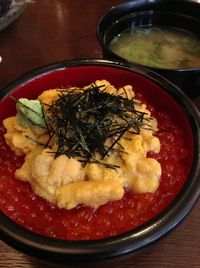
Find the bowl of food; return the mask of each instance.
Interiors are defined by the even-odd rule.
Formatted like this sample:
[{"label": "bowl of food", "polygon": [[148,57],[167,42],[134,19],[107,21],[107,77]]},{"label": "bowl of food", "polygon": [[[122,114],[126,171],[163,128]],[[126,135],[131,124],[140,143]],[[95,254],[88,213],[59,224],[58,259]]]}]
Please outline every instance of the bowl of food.
[{"label": "bowl of food", "polygon": [[151,1],[143,1],[137,0],[127,2],[112,8],[105,13],[99,21],[97,27],[97,36],[103,51],[104,57],[123,61],[132,65],[141,66],[145,67],[157,72],[179,86],[186,94],[192,98],[198,97],[200,82],[199,76],[200,72],[200,22],[199,18],[200,6],[199,1],[189,0],[161,1],[163,0]]},{"label": "bowl of food", "polygon": [[139,249],[151,243],[170,231],[189,213],[198,199],[200,191],[199,127],[200,123],[199,113],[192,103],[181,91],[168,81],[153,72],[128,66],[119,62],[103,60],[73,60],[50,65],[28,73],[0,90],[0,116],[1,120],[0,133],[0,238],[13,247],[34,257],[53,262],[100,260],[119,256]]}]

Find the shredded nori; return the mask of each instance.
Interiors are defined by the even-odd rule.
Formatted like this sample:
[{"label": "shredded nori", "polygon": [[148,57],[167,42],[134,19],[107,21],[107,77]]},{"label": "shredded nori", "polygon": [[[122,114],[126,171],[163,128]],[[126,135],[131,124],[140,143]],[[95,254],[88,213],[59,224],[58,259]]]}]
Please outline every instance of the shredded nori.
[{"label": "shredded nori", "polygon": [[[62,90],[58,99],[51,105],[47,107],[47,117],[45,120],[50,139],[55,136],[57,144],[57,150],[55,153],[55,157],[62,155],[75,158],[82,162],[87,163],[89,162],[102,164],[108,167],[115,168],[117,167],[104,163],[103,160],[112,150],[118,150],[125,153],[123,148],[120,144],[120,140],[127,131],[136,134],[140,134],[140,130],[145,124],[146,118],[145,113],[135,109],[135,105],[136,103],[134,99],[129,100],[127,97],[123,97],[116,94],[111,94],[106,92],[99,86],[92,84],[90,88],[87,89],[67,91]],[[101,160],[97,160],[97,155],[98,155]],[[118,144],[117,149],[113,147]]]},{"label": "shredded nori", "polygon": [[88,89],[75,88],[65,89],[61,89],[59,93],[59,98],[50,105],[42,103],[41,102],[43,114],[42,116],[45,122],[49,137],[48,142],[42,145],[46,148],[49,147],[51,140],[55,139],[57,146],[57,150],[54,152],[50,151],[55,155],[55,158],[61,155],[65,155],[70,158],[72,157],[83,163],[96,163],[101,164],[109,168],[118,168],[119,166],[113,165],[103,161],[104,158],[112,151],[117,151],[122,153],[126,153],[123,147],[120,143],[120,139],[124,138],[128,139],[123,135],[127,132],[134,134],[140,134],[141,128],[152,130],[149,120],[152,118],[148,116],[145,113],[135,109],[136,102],[138,104],[134,98],[128,99],[126,90],[124,88],[124,93],[125,97],[117,94],[111,94],[101,89],[102,86],[97,86],[96,84],[92,84]]}]

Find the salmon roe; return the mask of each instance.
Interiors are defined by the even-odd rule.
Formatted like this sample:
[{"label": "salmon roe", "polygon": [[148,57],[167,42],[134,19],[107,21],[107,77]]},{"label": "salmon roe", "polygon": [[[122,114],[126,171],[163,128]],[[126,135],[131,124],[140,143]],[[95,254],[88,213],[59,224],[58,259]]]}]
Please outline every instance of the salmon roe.
[{"label": "salmon roe", "polygon": [[155,193],[137,194],[127,190],[122,200],[108,203],[96,209],[88,208],[90,207],[79,206],[71,210],[60,209],[54,205],[49,203],[33,193],[29,184],[18,180],[14,176],[15,170],[21,166],[23,162],[23,157],[19,157],[14,154],[5,143],[3,135],[5,131],[1,123],[0,128],[0,208],[7,216],[20,225],[34,232],[45,236],[69,240],[82,240],[99,239],[116,235],[133,229],[143,224],[154,217],[167,207],[181,189],[187,177],[189,168],[187,164],[188,152],[184,143],[186,139],[181,129],[177,127],[169,115],[154,109],[149,107],[149,108],[158,121],[159,132],[156,134],[159,138],[161,143],[161,150],[159,154],[151,153],[147,155],[153,157],[160,162],[162,169],[162,175],[159,188]]}]

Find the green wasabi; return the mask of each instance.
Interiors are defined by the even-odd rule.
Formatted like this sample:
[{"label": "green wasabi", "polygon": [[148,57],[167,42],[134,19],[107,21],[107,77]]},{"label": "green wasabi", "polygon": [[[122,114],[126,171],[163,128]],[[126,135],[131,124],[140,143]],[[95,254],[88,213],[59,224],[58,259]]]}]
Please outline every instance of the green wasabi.
[{"label": "green wasabi", "polygon": [[20,124],[24,127],[28,127],[31,125],[36,125],[42,128],[46,128],[46,124],[44,118],[44,114],[43,107],[40,101],[38,100],[31,100],[24,98],[20,98],[17,102],[16,108],[17,110],[17,119]]}]

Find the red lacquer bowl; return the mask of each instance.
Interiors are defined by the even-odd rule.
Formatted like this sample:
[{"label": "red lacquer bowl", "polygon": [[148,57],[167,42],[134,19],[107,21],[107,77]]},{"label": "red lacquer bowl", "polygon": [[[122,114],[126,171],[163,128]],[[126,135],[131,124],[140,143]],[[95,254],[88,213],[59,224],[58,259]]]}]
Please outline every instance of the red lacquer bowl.
[{"label": "red lacquer bowl", "polygon": [[[75,60],[54,64],[34,71],[23,76],[2,89],[0,93],[1,100],[0,105],[0,164],[0,233],[1,239],[10,245],[30,255],[44,260],[57,262],[74,261],[83,261],[103,259],[119,256],[136,250],[151,243],[164,235],[177,225],[191,210],[198,198],[200,193],[199,168],[200,164],[199,153],[200,131],[199,133],[200,119],[199,113],[192,103],[180,90],[163,78],[148,70],[129,67],[122,63],[104,60]],[[4,130],[2,126],[2,119],[16,114],[15,103],[7,94],[11,95],[16,98],[25,97],[34,99],[43,91],[49,89],[70,86],[84,86],[98,79],[106,79],[117,87],[129,84],[133,85],[137,98],[145,102],[158,121],[159,130],[157,134],[161,141],[161,154],[149,154],[160,161],[163,172],[159,189],[155,194],[135,194],[127,190],[123,200],[108,203],[96,210],[80,206],[71,211],[61,210],[38,197],[34,195],[29,185],[14,179],[14,170],[22,164],[23,159],[15,156],[5,144],[3,137]]]}]

